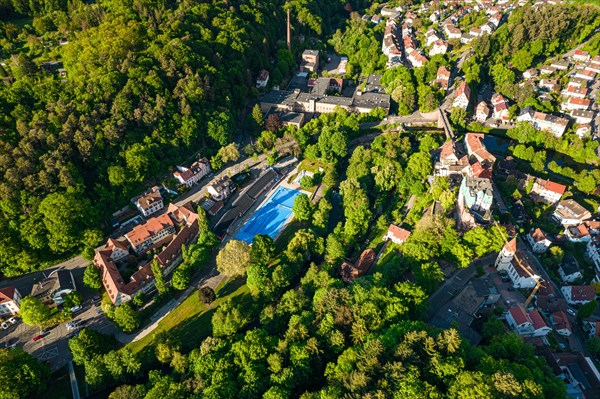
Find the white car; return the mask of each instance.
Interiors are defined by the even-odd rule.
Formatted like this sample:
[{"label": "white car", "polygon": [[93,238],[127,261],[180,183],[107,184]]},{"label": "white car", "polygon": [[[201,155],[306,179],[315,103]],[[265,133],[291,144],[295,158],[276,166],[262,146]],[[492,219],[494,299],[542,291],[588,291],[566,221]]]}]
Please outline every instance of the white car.
[{"label": "white car", "polygon": [[8,321],[12,324],[13,324],[13,325],[17,323],[17,319],[15,317],[11,317]]},{"label": "white car", "polygon": [[75,322],[68,322],[67,324],[66,322],[66,326],[68,331],[74,329],[78,328],[77,327],[77,323]]},{"label": "white car", "polygon": [[567,313],[568,313],[573,316],[576,316],[576,312],[573,309],[569,308],[567,309]]},{"label": "white car", "polygon": [[4,329],[5,330],[9,328],[9,326],[6,322],[2,322],[1,326],[3,330]]},{"label": "white car", "polygon": [[70,310],[72,312],[76,312],[82,309],[82,306],[78,305],[78,306],[71,307]]}]

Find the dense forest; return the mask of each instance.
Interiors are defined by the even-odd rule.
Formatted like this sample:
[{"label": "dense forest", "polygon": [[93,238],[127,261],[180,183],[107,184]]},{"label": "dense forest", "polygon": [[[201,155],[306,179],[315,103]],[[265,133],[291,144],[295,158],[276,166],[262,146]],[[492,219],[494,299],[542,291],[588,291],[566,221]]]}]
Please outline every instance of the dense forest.
[{"label": "dense forest", "polygon": [[[295,58],[307,44],[295,41],[294,56],[285,49],[285,13],[283,1],[231,1],[225,2],[167,1],[154,4],[143,1],[99,1],[91,4],[81,1],[37,1],[1,0],[0,6],[0,75],[4,82],[0,87],[0,225],[5,233],[0,240],[0,274],[12,276],[33,270],[45,261],[53,260],[99,243],[103,234],[98,228],[106,225],[110,215],[160,175],[200,150],[209,156],[239,135],[247,98],[257,95],[253,79],[262,68],[269,69],[278,82],[288,76],[296,64]],[[292,10],[295,37],[319,37],[343,22],[352,8],[361,6],[361,1],[341,2],[291,1],[286,3]],[[56,62],[61,62],[67,76],[60,76]]]}]

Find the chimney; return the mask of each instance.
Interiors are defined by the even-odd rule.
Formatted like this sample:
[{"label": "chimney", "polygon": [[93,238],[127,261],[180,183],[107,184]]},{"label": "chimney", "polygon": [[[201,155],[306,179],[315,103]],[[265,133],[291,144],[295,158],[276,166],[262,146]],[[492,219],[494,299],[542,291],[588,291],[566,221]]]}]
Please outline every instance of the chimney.
[{"label": "chimney", "polygon": [[290,14],[290,10],[288,7],[287,14],[287,47],[290,52],[291,52],[291,31]]}]

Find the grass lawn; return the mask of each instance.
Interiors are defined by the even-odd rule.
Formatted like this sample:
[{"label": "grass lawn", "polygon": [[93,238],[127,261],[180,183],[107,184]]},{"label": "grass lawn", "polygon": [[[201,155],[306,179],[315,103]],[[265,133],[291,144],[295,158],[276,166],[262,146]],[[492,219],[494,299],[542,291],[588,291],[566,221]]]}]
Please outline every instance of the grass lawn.
[{"label": "grass lawn", "polygon": [[169,313],[158,325],[154,330],[143,338],[125,346],[136,353],[153,347],[156,336],[163,332],[168,331],[182,344],[182,349],[186,351],[198,346],[201,341],[212,333],[211,318],[215,310],[220,304],[228,299],[248,294],[248,288],[241,279],[237,279],[231,281],[220,288],[220,295],[212,305],[206,305],[200,301],[196,292],[194,292],[183,302]]},{"label": "grass lawn", "polygon": [[68,399],[72,398],[72,394],[68,372],[67,366],[66,366],[52,373],[50,380],[49,386],[45,392],[46,397],[50,398],[61,399]]}]

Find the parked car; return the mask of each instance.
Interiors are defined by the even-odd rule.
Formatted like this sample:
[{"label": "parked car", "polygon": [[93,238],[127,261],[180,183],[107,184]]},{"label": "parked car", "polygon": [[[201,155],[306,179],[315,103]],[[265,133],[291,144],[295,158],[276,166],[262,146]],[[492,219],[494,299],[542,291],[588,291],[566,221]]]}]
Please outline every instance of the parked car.
[{"label": "parked car", "polygon": [[77,322],[73,322],[75,321],[66,323],[66,326],[68,331],[74,329],[76,329],[78,325]]},{"label": "parked car", "polygon": [[15,317],[11,317],[8,321],[12,324],[16,324],[17,323],[17,319]]},{"label": "parked car", "polygon": [[77,306],[71,307],[70,310],[72,312],[76,312],[81,310],[82,308],[82,306],[78,305]]},{"label": "parked car", "polygon": [[567,309],[567,313],[568,313],[573,316],[576,316],[576,312],[573,309],[569,308]]},{"label": "parked car", "polygon": [[39,335],[35,336],[32,340],[34,342],[35,342],[43,338],[43,335]]},{"label": "parked car", "polygon": [[3,330],[4,329],[5,330],[9,328],[9,326],[6,322],[2,322],[1,326]]}]

